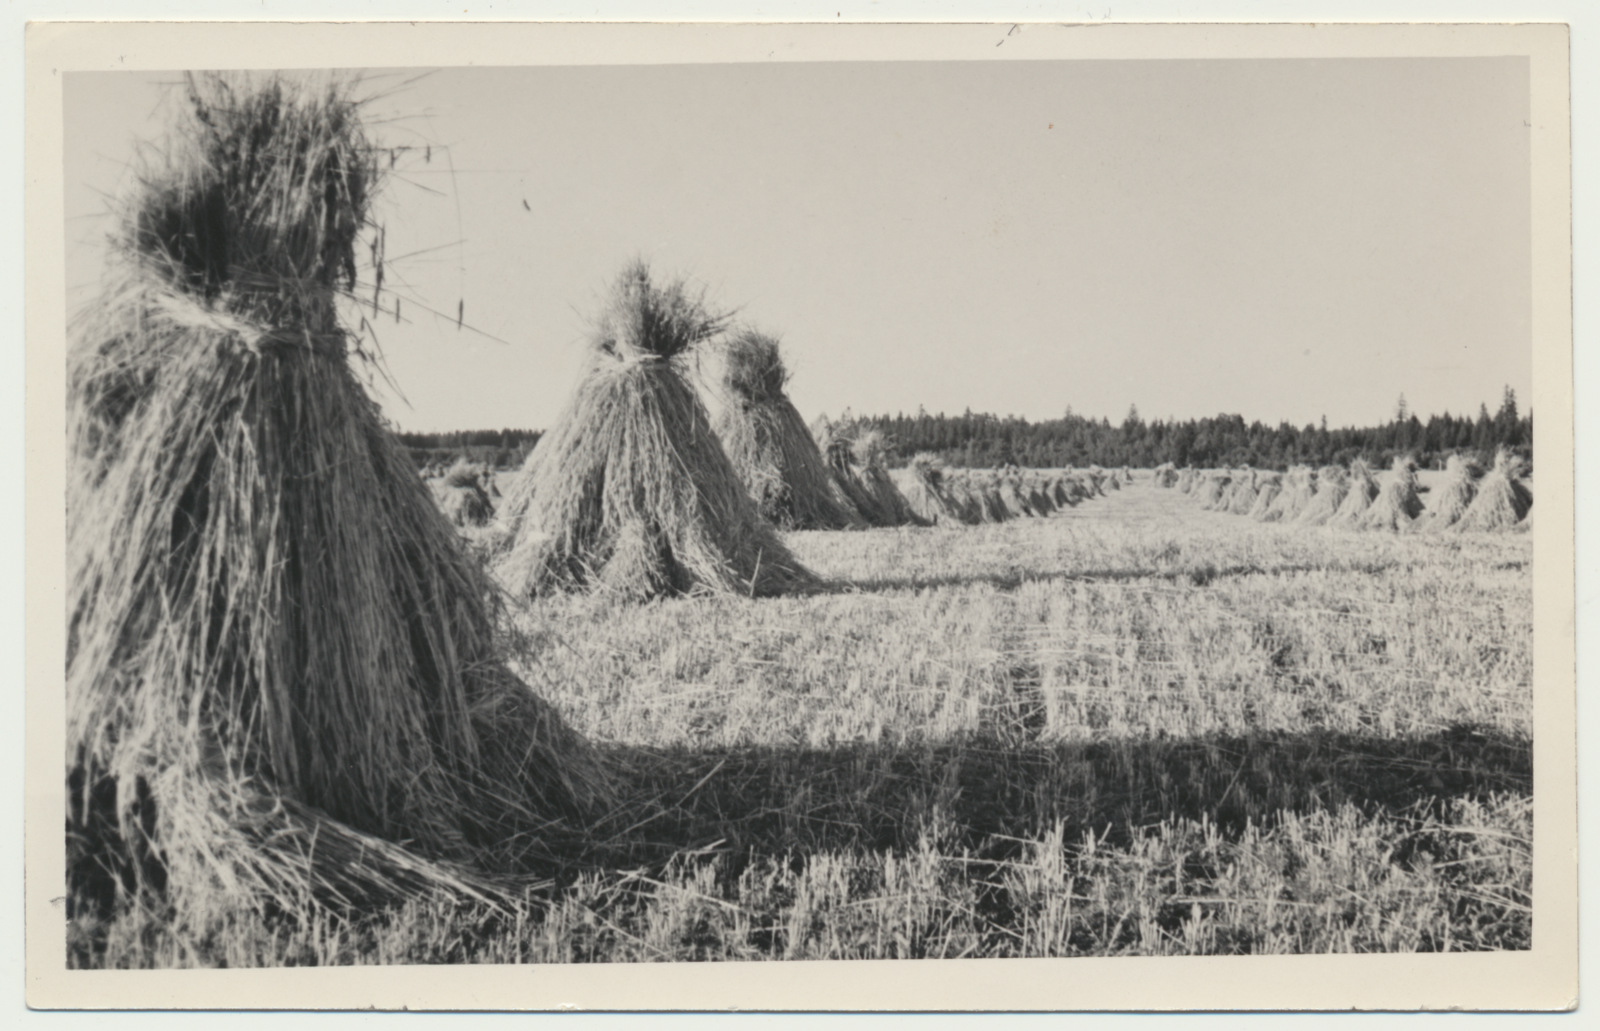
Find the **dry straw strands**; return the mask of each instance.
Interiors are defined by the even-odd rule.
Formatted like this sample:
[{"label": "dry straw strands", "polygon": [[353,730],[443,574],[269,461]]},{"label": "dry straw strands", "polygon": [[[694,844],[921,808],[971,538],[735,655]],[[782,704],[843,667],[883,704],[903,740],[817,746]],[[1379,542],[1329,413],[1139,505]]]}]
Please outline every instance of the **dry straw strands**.
[{"label": "dry straw strands", "polygon": [[431,483],[434,496],[441,509],[455,526],[477,527],[487,525],[493,519],[494,507],[490,495],[483,485],[484,475],[482,470],[463,461],[457,461],[441,479]]},{"label": "dry straw strands", "polygon": [[1379,486],[1365,461],[1357,458],[1351,464],[1346,494],[1328,525],[1355,526],[1362,520],[1379,493]]},{"label": "dry straw strands", "polygon": [[[826,453],[828,441],[837,436],[835,423],[824,413],[820,413],[807,428],[810,432],[820,451]],[[841,425],[840,430],[846,429]]]},{"label": "dry straw strands", "polygon": [[833,424],[824,415],[810,426],[813,437],[835,487],[853,515],[869,525],[876,526],[895,525],[891,517],[880,509],[880,505],[853,465],[851,431],[849,426]]},{"label": "dry straw strands", "polygon": [[1410,457],[1401,455],[1393,460],[1390,476],[1382,486],[1380,493],[1363,515],[1358,525],[1363,529],[1395,532],[1409,528],[1424,509],[1418,493],[1418,486],[1414,463]]},{"label": "dry straw strands", "polygon": [[968,512],[972,522],[995,523],[1005,522],[1012,517],[1001,497],[997,479],[988,472],[970,470],[965,473],[963,486],[969,501]]},{"label": "dry straw strands", "polygon": [[1453,528],[1460,531],[1502,531],[1515,528],[1531,515],[1532,493],[1519,478],[1524,467],[1523,461],[1502,447],[1497,452],[1493,467],[1479,482],[1476,496]]},{"label": "dry straw strands", "polygon": [[1274,504],[1283,488],[1282,477],[1275,473],[1262,473],[1255,476],[1257,485],[1254,500],[1247,514],[1253,519],[1260,521],[1268,520]]},{"label": "dry straw strands", "polygon": [[1206,472],[1199,480],[1193,495],[1197,498],[1202,508],[1208,510],[1216,510],[1225,508],[1225,501],[1231,481],[1229,474],[1216,471]]},{"label": "dry straw strands", "polygon": [[127,893],[163,895],[180,922],[269,901],[292,907],[313,896],[353,903],[428,884],[481,895],[487,881],[467,868],[507,873],[525,869],[547,819],[579,810],[603,785],[584,744],[497,659],[491,590],[348,365],[354,343],[340,326],[335,303],[355,285],[355,246],[378,174],[348,86],[212,76],[188,80],[188,110],[168,148],[152,158],[124,207],[104,297],[76,334],[69,363],[68,642],[66,677],[69,884],[78,901],[111,902]]},{"label": "dry straw strands", "polygon": [[504,543],[496,568],[511,589],[525,595],[594,587],[631,599],[710,591],[767,596],[807,588],[816,578],[794,559],[770,523],[763,519],[711,427],[709,415],[679,368],[695,346],[720,332],[725,322],[680,281],[658,288],[644,263],[635,261],[621,272],[595,328],[587,369],[566,409],[529,455],[503,503],[500,528]]},{"label": "dry straw strands", "polygon": [[1035,479],[1027,482],[1027,497],[1031,508],[1040,516],[1045,516],[1054,512],[1058,508],[1041,480]]},{"label": "dry straw strands", "polygon": [[1000,499],[1009,518],[1019,518],[1034,515],[1017,479],[1010,476],[1002,476],[997,486]]},{"label": "dry straw strands", "polygon": [[946,495],[959,510],[963,523],[974,524],[984,521],[984,504],[982,500],[981,490],[974,482],[968,470],[945,474],[943,484]]},{"label": "dry straw strands", "polygon": [[868,525],[880,527],[920,524],[886,467],[888,446],[880,430],[846,422],[832,423],[822,416],[811,427],[835,485],[856,515]]},{"label": "dry straw strands", "polygon": [[1349,477],[1343,468],[1331,465],[1324,467],[1317,473],[1312,497],[1296,520],[1300,524],[1314,526],[1326,525],[1338,511],[1350,489]]},{"label": "dry straw strands", "polygon": [[1289,471],[1282,481],[1281,489],[1261,517],[1263,522],[1294,522],[1310,506],[1315,494],[1315,474],[1308,467],[1296,466]]},{"label": "dry straw strands", "polygon": [[902,492],[917,519],[931,525],[971,522],[964,506],[949,494],[945,483],[946,475],[943,464],[937,457],[927,453],[919,453],[912,458],[907,471],[907,488]]},{"label": "dry straw strands", "polygon": [[1207,503],[1203,506],[1214,511],[1228,512],[1234,492],[1240,485],[1241,478],[1248,480],[1248,473],[1241,473],[1231,470],[1221,470],[1216,473],[1221,482],[1221,488],[1215,501],[1209,501],[1209,491],[1204,499]]},{"label": "dry straw strands", "polygon": [[889,449],[888,442],[880,431],[869,428],[855,432],[851,442],[850,454],[856,479],[864,484],[873,502],[879,526],[917,525],[919,519],[889,473],[886,463]]},{"label": "dry straw strands", "polygon": [[983,480],[974,485],[974,494],[980,504],[980,517],[983,522],[999,523],[1008,521],[1014,517],[1002,493],[998,480]]},{"label": "dry straw strands", "polygon": [[1476,493],[1474,471],[1469,460],[1461,454],[1452,454],[1447,460],[1445,477],[1433,493],[1433,504],[1425,516],[1421,528],[1429,532],[1441,532],[1455,525],[1467,511]]},{"label": "dry straw strands", "polygon": [[1225,510],[1234,514],[1247,515],[1253,509],[1260,484],[1260,475],[1255,469],[1246,468],[1242,473],[1234,478],[1226,500]]},{"label": "dry straw strands", "polygon": [[783,362],[777,338],[747,328],[729,338],[724,347],[724,385],[727,401],[716,425],[728,457],[763,516],[781,529],[839,529],[862,526],[862,521],[839,491],[809,430],[784,391],[790,375]]}]

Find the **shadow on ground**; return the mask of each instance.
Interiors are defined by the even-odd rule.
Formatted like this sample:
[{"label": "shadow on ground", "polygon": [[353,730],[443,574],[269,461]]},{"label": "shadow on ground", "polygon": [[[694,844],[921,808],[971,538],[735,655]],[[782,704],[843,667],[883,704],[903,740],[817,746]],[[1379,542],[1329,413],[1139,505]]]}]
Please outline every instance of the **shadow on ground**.
[{"label": "shadow on ground", "polygon": [[1481,728],[1454,727],[1431,735],[1405,738],[1322,732],[1043,744],[990,736],[950,743],[866,744],[830,748],[608,749],[625,796],[616,810],[589,830],[578,866],[651,865],[687,851],[799,855],[826,849],[907,849],[932,825],[954,847],[995,858],[1007,852],[1007,842],[1039,835],[1058,819],[1074,837],[1091,828],[1115,845],[1166,819],[1209,819],[1228,835],[1241,831],[1246,821],[1269,822],[1281,811],[1303,812],[1350,803],[1364,810],[1432,814],[1454,799],[1532,793],[1532,741]]},{"label": "shadow on ground", "polygon": [[[952,742],[694,749],[603,748],[618,775],[618,803],[591,826],[551,825],[528,831],[542,854],[537,882],[513,876],[504,887],[549,902],[571,888],[577,901],[558,929],[572,956],[591,958],[745,958],[799,955],[894,958],[946,955],[953,940],[983,955],[1114,954],[1137,951],[1248,952],[1268,948],[1325,948],[1356,923],[1357,907],[1394,903],[1411,907],[1360,941],[1368,948],[1528,948],[1530,925],[1518,858],[1467,849],[1429,819],[1449,820],[1456,802],[1532,794],[1531,741],[1465,725],[1411,738],[1323,732],[1041,744],[1023,726]],[[1177,862],[1192,885],[1226,881],[1217,853],[1188,865],[1184,849],[1140,865],[1081,868],[1052,897],[1100,906],[1042,946],[1018,936],[1039,923],[1027,882],[1005,879],[1013,860],[1030,869],[1028,851],[1059,820],[1070,851],[1094,831],[1096,855],[1125,848],[1166,821],[1208,821],[1206,834],[1238,841],[1248,824],[1269,832],[1283,813],[1307,814],[1348,805],[1414,828],[1350,857],[1370,866],[1405,865],[1449,871],[1424,890],[1329,902],[1272,896],[1275,904],[1307,906],[1266,931],[1248,907],[1212,906],[1210,939],[1183,939],[1199,901],[1179,897]],[[253,923],[223,922],[203,940],[170,931],[171,914],[157,908],[93,909],[69,930],[69,962],[76,966],[267,965],[366,962],[524,962],[543,955],[516,912],[450,902],[414,911],[378,905],[322,910],[323,929],[306,937],[307,910],[279,910],[269,901]],[[816,877],[841,914],[860,901],[873,929],[893,939],[839,937],[785,922],[796,912],[819,913],[786,892],[806,881],[813,858],[833,853]],[[931,838],[939,870],[954,862],[971,891],[969,910],[944,898],[941,875],[918,880],[904,896],[880,863],[839,864],[837,854],[893,852],[923,862]],[[747,869],[777,886],[755,903],[755,924],[709,927],[705,907],[746,912],[726,900]],[[1099,897],[1073,894],[1077,877],[1098,878]],[[671,882],[666,904],[652,909],[653,886]],[[1128,923],[1129,908],[1147,904],[1144,923]],[[1273,875],[1287,888],[1295,875],[1287,867]],[[899,941],[904,919],[917,933]]]},{"label": "shadow on ground", "polygon": [[1397,562],[1332,566],[1325,564],[1291,564],[1271,566],[1244,564],[1222,567],[1208,566],[1180,569],[1118,569],[1046,572],[1018,571],[1008,573],[888,577],[854,581],[840,579],[827,581],[810,593],[825,594],[860,594],[984,584],[1003,592],[1014,591],[1026,583],[1119,583],[1145,580],[1203,587],[1220,580],[1264,576],[1294,575],[1308,573],[1345,572],[1374,576],[1398,567]]}]

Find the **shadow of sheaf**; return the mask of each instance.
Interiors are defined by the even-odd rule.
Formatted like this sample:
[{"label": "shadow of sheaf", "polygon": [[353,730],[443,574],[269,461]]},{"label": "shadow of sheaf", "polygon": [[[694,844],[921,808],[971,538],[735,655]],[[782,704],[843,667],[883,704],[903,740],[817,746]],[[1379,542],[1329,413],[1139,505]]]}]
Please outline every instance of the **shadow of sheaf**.
[{"label": "shadow of sheaf", "polygon": [[1206,566],[1178,569],[1116,569],[1045,572],[1022,571],[985,574],[943,574],[930,576],[880,577],[852,581],[840,579],[828,581],[807,593],[828,594],[861,594],[985,584],[1001,592],[1012,592],[1029,583],[1118,583],[1148,581],[1204,587],[1219,580],[1314,573],[1351,573],[1374,576],[1400,567],[1398,562],[1341,565],[1323,563],[1274,565],[1238,564],[1224,567]]},{"label": "shadow of sheaf", "polygon": [[905,849],[933,824],[943,828],[943,847],[998,859],[1020,838],[1037,837],[1060,819],[1071,837],[1091,828],[1111,844],[1126,843],[1138,830],[1171,819],[1208,819],[1226,834],[1238,834],[1247,822],[1267,823],[1284,811],[1301,813],[1352,804],[1367,812],[1387,811],[1422,816],[1442,812],[1449,800],[1532,793],[1532,740],[1485,728],[1461,726],[1424,736],[1401,737],[1322,732],[1116,740],[1043,744],[993,734],[946,743],[858,744],[830,748],[764,747],[689,749],[609,747],[608,758],[624,776],[628,801],[593,828],[580,865],[649,865],[685,852],[782,855],[841,849]]}]

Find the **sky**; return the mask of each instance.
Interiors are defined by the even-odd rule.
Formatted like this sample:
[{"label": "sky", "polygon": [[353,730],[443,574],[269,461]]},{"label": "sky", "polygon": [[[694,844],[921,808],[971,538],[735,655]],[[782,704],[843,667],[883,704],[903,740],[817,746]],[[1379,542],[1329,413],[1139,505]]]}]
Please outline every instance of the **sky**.
[{"label": "sky", "polygon": [[[1531,290],[1528,63],[1522,58],[1135,60],[416,69],[363,72],[370,134],[400,152],[374,214],[386,231],[386,287],[400,298],[401,320],[381,319],[377,330],[392,385],[373,383],[387,416],[405,430],[547,427],[579,376],[589,322],[608,283],[632,256],[647,258],[658,276],[683,275],[743,321],[780,337],[793,374],[789,393],[803,414],[987,411],[1039,419],[1073,412],[1119,421],[1134,404],[1146,419],[1239,413],[1250,421],[1366,425],[1390,419],[1401,393],[1417,415],[1496,408],[1505,385],[1531,396]],[[176,74],[70,73],[65,94],[69,306],[94,303],[110,196],[127,185],[138,141],[159,140],[171,112]]]}]

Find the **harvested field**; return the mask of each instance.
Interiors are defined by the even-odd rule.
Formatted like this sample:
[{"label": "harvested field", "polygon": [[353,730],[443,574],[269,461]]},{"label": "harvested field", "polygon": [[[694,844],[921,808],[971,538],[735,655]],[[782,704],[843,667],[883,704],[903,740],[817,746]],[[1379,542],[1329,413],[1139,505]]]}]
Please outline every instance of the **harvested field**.
[{"label": "harvested field", "polygon": [[[29,605],[29,755],[65,750],[64,784],[28,767],[28,1002],[38,1008],[190,1006],[216,977],[122,977],[110,969],[394,966],[308,975],[306,993],[240,975],[236,1007],[485,1007],[946,1008],[971,974],[976,1008],[1558,1008],[1575,996],[1571,776],[1570,462],[1563,340],[1567,190],[1564,26],[1404,26],[1404,46],[1285,25],[1251,27],[1249,55],[1213,26],[1116,26],[1111,36],[976,24],[917,27],[915,46],[888,59],[889,24],[762,47],[783,26],[567,26],[590,57],[574,62],[503,26],[439,37],[445,65],[314,67],[321,46],[251,51],[259,72],[116,69],[94,57],[114,23],[29,34],[29,189],[63,218],[27,225],[44,292],[29,315],[28,581],[66,604]],[[1267,963],[1052,963],[755,966],[769,960],[1101,958],[1351,954],[1279,979]],[[1534,693],[1540,706],[1539,893],[1534,894]],[[514,963],[604,965],[503,974],[415,967]],[[476,32],[525,61],[467,60]],[[1534,461],[1544,467],[1544,537],[1532,535]],[[1501,952],[1436,962],[1354,953]],[[65,515],[65,580],[59,585],[51,511]],[[282,36],[316,40],[350,26],[305,24]],[[620,964],[748,963],[738,972]],[[65,433],[52,421],[64,345]],[[69,443],[64,471],[35,439]],[[1535,649],[1535,547],[1543,580]]]},{"label": "harvested field", "polygon": [[549,887],[509,916],[435,897],[353,919],[309,913],[288,932],[243,914],[225,935],[198,936],[135,916],[75,932],[77,962],[105,966],[389,962],[497,962],[1521,949],[1530,945],[1531,739],[1531,536],[1524,534],[1386,535],[1261,522],[1213,511],[1141,477],[1129,488],[1050,515],[995,524],[789,534],[787,543],[824,586],[803,598],[675,598],[640,607],[579,594],[516,603],[522,676],[621,770],[621,802]]}]

